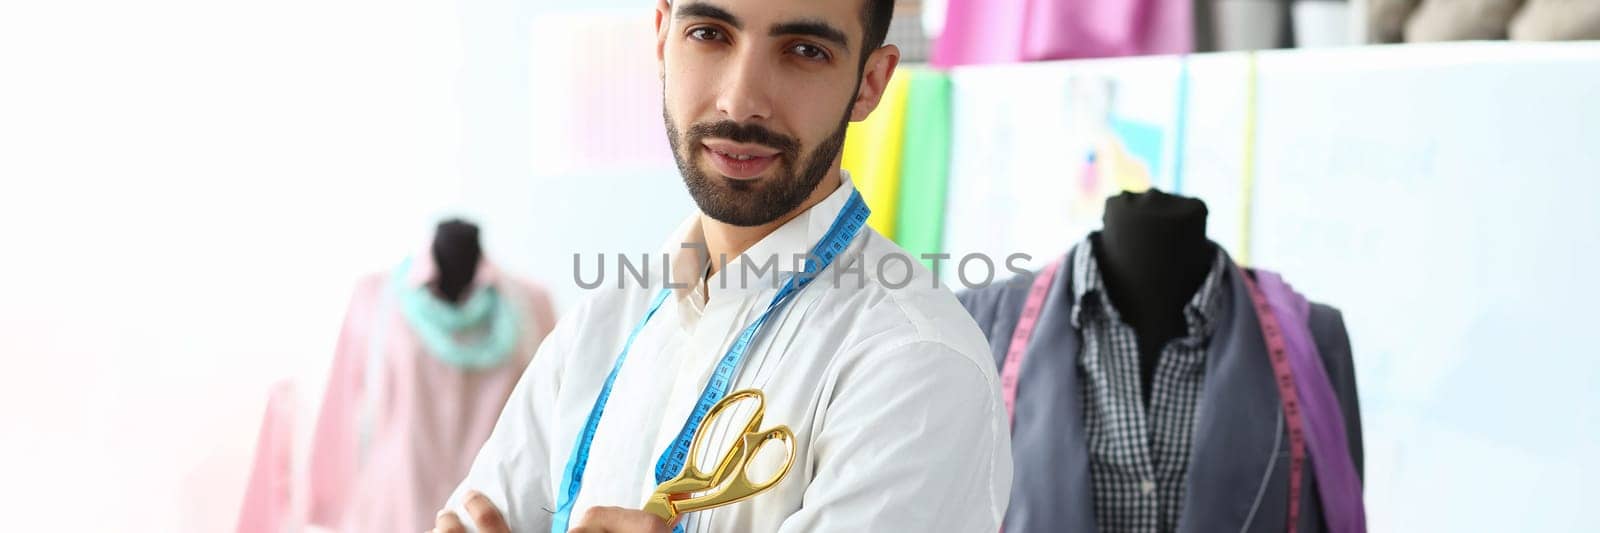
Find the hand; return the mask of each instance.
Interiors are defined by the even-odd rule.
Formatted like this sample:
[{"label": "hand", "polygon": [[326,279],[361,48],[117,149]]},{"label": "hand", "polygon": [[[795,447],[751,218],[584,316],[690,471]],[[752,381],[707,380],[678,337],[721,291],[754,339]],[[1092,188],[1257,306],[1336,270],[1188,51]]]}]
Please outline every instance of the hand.
[{"label": "hand", "polygon": [[[503,516],[490,500],[482,494],[476,491],[468,491],[465,506],[480,533],[511,533]],[[430,533],[465,533],[465,527],[455,513],[447,510],[441,510],[436,517],[435,527]]]},{"label": "hand", "polygon": [[638,510],[613,507],[591,507],[568,533],[670,533],[671,529],[669,525],[653,514]]},{"label": "hand", "polygon": [[[612,507],[592,507],[568,533],[670,533],[670,526],[654,515],[642,511]],[[511,533],[503,516],[487,497],[476,491],[468,491],[465,506],[480,533]],[[429,533],[465,533],[465,527],[453,511],[441,510],[436,518],[435,528]]]}]

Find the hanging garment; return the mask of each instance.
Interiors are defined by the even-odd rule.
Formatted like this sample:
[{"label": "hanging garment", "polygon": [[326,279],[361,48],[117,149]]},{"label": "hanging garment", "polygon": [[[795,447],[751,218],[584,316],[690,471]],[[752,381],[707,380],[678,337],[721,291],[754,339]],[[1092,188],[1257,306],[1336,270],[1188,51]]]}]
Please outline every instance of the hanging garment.
[{"label": "hanging garment", "polygon": [[1398,43],[1404,41],[1405,25],[1422,0],[1364,0],[1367,1],[1365,27],[1366,39],[1368,43]]},{"label": "hanging garment", "polygon": [[1600,2],[1592,0],[1527,0],[1526,4],[1517,12],[1510,24],[1509,36],[1512,40],[1537,41],[1600,40]]},{"label": "hanging garment", "polygon": [[[871,228],[861,228],[826,268],[758,328],[726,386],[727,390],[757,388],[765,392],[765,424],[785,424],[794,431],[794,467],[778,485],[746,502],[687,515],[682,523],[686,532],[867,531],[996,531],[1011,488],[1011,461],[995,374],[983,337],[948,290],[933,287],[928,269],[889,258],[904,252]],[[485,493],[518,532],[547,533],[565,499],[575,519],[594,506],[640,507],[657,486],[656,467],[679,436],[736,338],[765,314],[782,281],[805,271],[788,259],[816,248],[842,213],[849,213],[855,191],[849,177],[828,197],[764,237],[737,260],[706,278],[683,243],[704,243],[700,213],[692,214],[663,245],[674,287],[663,293],[659,275],[651,286],[607,284],[563,319],[541,350],[472,469],[451,498],[450,508],[464,517],[463,494],[470,489]],[[580,487],[573,492],[566,473],[582,441],[589,449]],[[738,420],[727,417],[700,428],[721,443]],[[612,369],[617,369],[602,415],[593,419],[598,396]],[[780,454],[762,455],[751,472],[774,472]],[[578,439],[590,419],[596,420],[591,440]],[[776,256],[775,270],[755,267]],[[889,265],[880,279],[878,264]]]},{"label": "hanging garment", "polygon": [[860,178],[857,184],[865,201],[872,206],[872,213],[867,224],[885,236],[895,240],[901,175],[901,159],[907,117],[906,109],[911,83],[909,73],[903,72],[892,77],[877,107],[866,120],[849,125],[841,162],[841,168]]},{"label": "hanging garment", "polygon": [[[1228,257],[1222,307],[1207,349],[1205,380],[1193,441],[1184,499],[1176,530],[1182,533],[1221,531],[1269,532],[1284,531],[1289,511],[1289,443],[1274,371],[1249,292],[1234,261]],[[1078,357],[1081,344],[1076,330],[1065,326],[1073,312],[1071,259],[1076,250],[1069,252],[1040,303],[1038,323],[1024,349],[1016,383],[1012,439],[1016,474],[1005,522],[1007,532],[1098,531],[1092,498],[1089,451],[1084,436],[1084,407]],[[1363,453],[1358,401],[1348,340],[1339,311],[1326,306],[1308,303],[1306,318],[1314,345],[1337,398],[1338,410],[1346,424],[1349,455],[1356,473],[1361,469]],[[998,367],[1003,365],[1031,287],[1026,282],[999,284],[961,294],[960,299],[989,336]],[[1316,468],[1305,468],[1298,500],[1297,532],[1326,532],[1323,506],[1310,487],[1319,485]]]},{"label": "hanging garment", "polygon": [[1409,17],[1404,29],[1404,37],[1407,42],[1427,42],[1473,40],[1499,40],[1507,38],[1511,22],[1524,0],[1422,0],[1421,4]]},{"label": "hanging garment", "polygon": [[270,390],[267,405],[258,437],[255,454],[236,531],[240,533],[278,533],[297,530],[296,517],[293,509],[294,447],[298,407],[297,392],[290,381],[275,383]]},{"label": "hanging garment", "polygon": [[1260,308],[1263,304],[1269,309],[1287,356],[1304,423],[1305,442],[1316,473],[1317,489],[1329,530],[1335,533],[1366,533],[1366,522],[1360,475],[1348,446],[1349,434],[1337,394],[1330,386],[1331,382],[1309,328],[1311,304],[1304,296],[1292,289],[1277,273],[1255,269],[1247,274],[1253,278],[1252,298],[1259,298],[1257,314],[1262,315]]},{"label": "hanging garment", "polygon": [[1023,58],[1030,61],[1187,53],[1193,49],[1192,0],[1030,0],[1024,35]]},{"label": "hanging garment", "polygon": [[1049,60],[1185,53],[1193,50],[1192,0],[949,0],[944,26],[934,47],[932,63],[939,67]]},{"label": "hanging garment", "polygon": [[1214,27],[1210,29],[1212,45],[1207,51],[1238,51],[1280,48],[1292,45],[1289,0],[1215,0],[1208,3]]},{"label": "hanging garment", "polygon": [[[485,258],[475,273],[465,308],[452,312],[439,309],[406,309],[433,276],[432,260],[414,260],[390,273],[369,276],[360,281],[346,313],[312,442],[308,491],[309,523],[351,533],[425,530],[433,524],[436,511],[468,468],[474,453],[487,438],[509,394],[542,339],[553,327],[556,317],[544,288],[504,276]],[[482,338],[463,340],[462,320],[481,322]],[[415,320],[433,316],[442,313],[445,323],[419,328]],[[514,316],[512,341],[505,340],[504,314]],[[482,350],[499,346],[500,354]]]},{"label": "hanging garment", "polygon": [[946,194],[949,167],[951,134],[950,113],[951,81],[944,72],[918,68],[900,75],[910,74],[910,86],[906,108],[905,133],[901,159],[898,217],[895,226],[897,243],[915,258],[941,251]]},{"label": "hanging garment", "polygon": [[1027,11],[1028,0],[948,0],[943,26],[930,55],[930,61],[935,67],[944,68],[967,65],[1014,63],[1023,60],[1022,37]]}]

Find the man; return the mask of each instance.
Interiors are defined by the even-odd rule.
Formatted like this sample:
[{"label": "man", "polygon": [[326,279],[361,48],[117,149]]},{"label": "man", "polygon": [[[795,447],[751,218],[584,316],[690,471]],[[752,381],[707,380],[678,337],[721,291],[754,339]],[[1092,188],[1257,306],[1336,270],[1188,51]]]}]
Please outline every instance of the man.
[{"label": "man", "polygon": [[[900,58],[897,47],[882,45],[893,10],[892,0],[682,0],[671,6],[663,0],[656,7],[657,51],[664,87],[664,120],[682,176],[699,209],[667,242],[672,285],[597,291],[566,316],[542,346],[468,475],[439,516],[435,531],[548,531],[662,532],[681,525],[684,531],[996,531],[1008,500],[1011,474],[1008,434],[995,371],[984,336],[955,298],[889,240],[864,226],[859,197],[839,163],[846,123],[865,119],[877,104]],[[696,404],[711,396],[710,376],[732,355],[739,355],[730,390],[757,388],[766,394],[765,425],[787,424],[795,434],[793,469],[771,490],[745,502],[688,515],[672,525],[638,510],[661,479],[666,450],[691,432]],[[775,304],[778,287],[808,275],[813,282]],[[713,443],[730,439],[736,424],[708,424]],[[752,469],[772,472],[782,462],[765,456]],[[734,339],[752,327],[756,334],[742,353]],[[828,243],[842,234],[838,255],[829,257]]]}]

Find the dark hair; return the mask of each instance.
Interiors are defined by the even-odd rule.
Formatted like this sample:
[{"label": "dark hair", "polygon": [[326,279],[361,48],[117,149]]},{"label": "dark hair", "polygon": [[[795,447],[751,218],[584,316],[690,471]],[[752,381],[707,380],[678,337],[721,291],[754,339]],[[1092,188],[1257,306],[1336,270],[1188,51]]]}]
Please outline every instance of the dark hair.
[{"label": "dark hair", "polygon": [[866,58],[874,51],[884,45],[895,10],[895,0],[863,0],[862,21],[865,31],[860,62],[864,69]]},{"label": "dark hair", "polygon": [[[864,68],[867,57],[884,44],[892,21],[895,8],[895,0],[863,0],[863,5],[861,13],[861,22],[865,30],[860,61],[860,66]],[[676,5],[676,0],[668,0],[668,5]]]}]

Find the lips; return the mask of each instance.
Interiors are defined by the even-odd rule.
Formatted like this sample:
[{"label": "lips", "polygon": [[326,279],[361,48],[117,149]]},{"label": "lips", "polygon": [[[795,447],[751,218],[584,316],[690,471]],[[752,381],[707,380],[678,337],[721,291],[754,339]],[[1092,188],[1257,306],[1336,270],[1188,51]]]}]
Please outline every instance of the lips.
[{"label": "lips", "polygon": [[732,179],[754,179],[771,167],[779,159],[780,151],[761,145],[737,143],[718,139],[710,139],[702,142],[702,148],[713,166],[720,173]]}]

